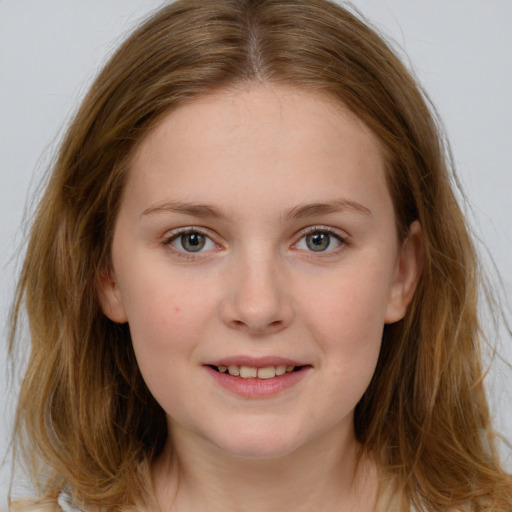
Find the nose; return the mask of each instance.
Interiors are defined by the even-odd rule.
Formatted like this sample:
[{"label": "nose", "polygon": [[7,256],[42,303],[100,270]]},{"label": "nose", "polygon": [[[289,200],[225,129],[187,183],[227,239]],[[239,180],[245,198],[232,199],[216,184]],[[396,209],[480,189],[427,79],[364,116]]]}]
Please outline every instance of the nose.
[{"label": "nose", "polygon": [[222,320],[228,327],[255,335],[263,335],[277,332],[289,326],[293,318],[293,306],[290,295],[290,290],[286,283],[286,279],[275,257],[269,256],[249,257],[242,258],[235,267],[230,269],[230,273],[227,279],[224,297],[221,307],[221,314]]}]

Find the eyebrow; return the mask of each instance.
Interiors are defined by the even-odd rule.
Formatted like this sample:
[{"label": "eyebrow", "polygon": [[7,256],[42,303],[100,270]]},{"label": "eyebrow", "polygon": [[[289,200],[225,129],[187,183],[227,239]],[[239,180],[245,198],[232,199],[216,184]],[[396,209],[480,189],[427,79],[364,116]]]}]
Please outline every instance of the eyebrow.
[{"label": "eyebrow", "polygon": [[[291,219],[298,219],[326,214],[348,211],[367,215],[371,215],[371,211],[362,204],[349,200],[341,199],[324,203],[318,202],[309,204],[301,205],[288,209],[284,213],[284,218]],[[154,205],[144,210],[140,216],[143,217],[155,213],[179,213],[201,218],[221,218],[225,217],[222,211],[218,208],[212,205],[186,202],[177,202],[172,201]]]},{"label": "eyebrow", "polygon": [[367,215],[371,215],[371,211],[366,207],[360,203],[344,199],[324,203],[313,203],[295,207],[288,210],[284,213],[286,218],[297,219],[333,213],[339,213],[344,211],[348,211]]},{"label": "eyebrow", "polygon": [[220,218],[224,216],[220,209],[212,205],[191,203],[187,202],[171,202],[173,201],[157,204],[146,209],[142,212],[141,217],[155,213],[165,213],[169,212],[174,213],[179,213],[202,218],[212,217],[213,218]]}]

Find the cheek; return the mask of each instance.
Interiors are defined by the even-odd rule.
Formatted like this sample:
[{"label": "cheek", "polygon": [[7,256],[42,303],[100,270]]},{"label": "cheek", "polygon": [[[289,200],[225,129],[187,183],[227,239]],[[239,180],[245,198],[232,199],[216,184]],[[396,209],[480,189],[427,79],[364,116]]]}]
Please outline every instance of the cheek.
[{"label": "cheek", "polygon": [[330,399],[332,408],[339,407],[341,399],[344,408],[349,409],[354,407],[365,391],[374,373],[380,351],[388,293],[388,280],[377,271],[371,272],[367,267],[366,271],[350,273],[324,283],[310,298],[308,306],[303,316],[308,323],[308,329],[313,332],[323,354],[323,364],[329,368],[328,372],[336,389]]},{"label": "cheek", "polygon": [[389,295],[389,287],[387,279],[376,271],[364,270],[360,272],[344,273],[315,288],[315,293],[310,297],[307,317],[314,325],[314,329],[321,334],[320,338],[338,348],[341,344],[348,351],[359,351],[365,347],[370,347],[380,344]]},{"label": "cheek", "polygon": [[147,381],[169,378],[169,368],[176,368],[180,361],[193,359],[195,349],[214,309],[212,305],[212,298],[205,293],[198,293],[196,289],[188,283],[181,282],[179,278],[173,279],[162,279],[162,274],[153,278],[146,274],[139,278],[135,275],[129,283],[123,295],[134,349],[141,371]]},{"label": "cheek", "polygon": [[205,315],[205,305],[201,305],[197,294],[188,292],[183,287],[183,293],[176,292],[176,287],[172,287],[161,280],[153,283],[147,282],[137,288],[137,294],[130,294],[127,304],[127,313],[133,347],[139,368],[145,382],[151,393],[164,410],[179,413],[184,397],[189,397],[187,378],[190,366],[197,361],[196,350],[199,344],[205,320],[198,312],[202,310]]}]

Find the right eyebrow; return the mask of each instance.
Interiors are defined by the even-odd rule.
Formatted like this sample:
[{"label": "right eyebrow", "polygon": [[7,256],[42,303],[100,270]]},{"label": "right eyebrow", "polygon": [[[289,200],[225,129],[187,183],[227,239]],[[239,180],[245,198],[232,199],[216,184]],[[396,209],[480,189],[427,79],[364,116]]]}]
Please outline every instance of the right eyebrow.
[{"label": "right eyebrow", "polygon": [[170,201],[153,205],[143,211],[140,216],[142,219],[142,217],[156,213],[179,213],[202,218],[223,218],[224,214],[216,207],[211,205],[205,204],[185,202],[178,202]]}]

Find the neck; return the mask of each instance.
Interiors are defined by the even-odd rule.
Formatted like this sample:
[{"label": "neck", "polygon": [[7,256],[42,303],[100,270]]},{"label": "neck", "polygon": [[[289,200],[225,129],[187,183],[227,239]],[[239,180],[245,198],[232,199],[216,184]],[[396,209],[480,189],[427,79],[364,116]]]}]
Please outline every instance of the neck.
[{"label": "neck", "polygon": [[259,512],[267,512],[279,510],[293,510],[299,512],[315,510],[345,512],[353,511],[370,512],[374,510],[377,497],[378,480],[374,463],[363,457],[357,464],[357,452],[359,448],[352,432],[343,435],[336,429],[324,436],[283,457],[271,459],[252,459],[236,457],[221,451],[199,437],[182,436],[178,429],[173,438],[154,465],[153,472],[156,496],[162,512],[208,511],[213,512],[229,510]]}]

